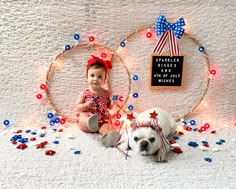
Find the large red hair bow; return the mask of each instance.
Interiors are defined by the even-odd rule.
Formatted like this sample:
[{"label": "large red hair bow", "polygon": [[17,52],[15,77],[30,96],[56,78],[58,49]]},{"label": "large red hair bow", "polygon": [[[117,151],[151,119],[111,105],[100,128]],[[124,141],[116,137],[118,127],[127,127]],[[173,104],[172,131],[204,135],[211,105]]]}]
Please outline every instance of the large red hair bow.
[{"label": "large red hair bow", "polygon": [[110,60],[104,60],[100,58],[93,55],[90,56],[92,56],[88,61],[88,67],[89,67],[95,63],[96,63],[96,62],[104,65],[106,70],[108,69],[112,69],[112,64]]}]

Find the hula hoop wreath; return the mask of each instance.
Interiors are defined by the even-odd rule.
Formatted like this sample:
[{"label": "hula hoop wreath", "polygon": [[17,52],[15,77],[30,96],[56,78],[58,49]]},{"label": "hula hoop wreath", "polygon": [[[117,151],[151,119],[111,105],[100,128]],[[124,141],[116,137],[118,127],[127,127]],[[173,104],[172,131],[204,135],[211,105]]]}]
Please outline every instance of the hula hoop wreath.
[{"label": "hula hoop wreath", "polygon": [[[182,35],[191,40],[197,48],[200,53],[205,59],[205,63],[208,75],[208,78],[206,79],[202,93],[199,97],[196,103],[193,104],[191,109],[189,111],[181,113],[180,115],[176,117],[176,121],[185,120],[185,119],[190,117],[196,110],[200,104],[204,104],[204,99],[206,95],[209,88],[211,78],[216,74],[216,71],[210,68],[210,63],[208,55],[205,49],[201,44],[194,36],[189,33],[183,31]],[[115,51],[120,53],[123,49],[128,48],[129,44],[133,42],[130,38],[134,35],[138,33],[146,33],[146,38],[152,39],[154,31],[155,30],[157,25],[150,25],[148,26],[141,27],[133,31],[126,36],[116,45],[115,50]],[[134,107],[131,103],[125,110],[126,114],[131,114],[134,108]],[[141,95],[139,95],[137,91],[132,94],[134,98],[136,98]],[[140,77],[137,75],[133,75],[133,80],[136,80]],[[155,103],[155,102],[152,104],[154,108],[155,107]],[[159,41],[161,40],[160,38]]]},{"label": "hula hoop wreath", "polygon": [[[70,115],[65,114],[62,110],[66,107],[61,107],[57,104],[51,91],[51,85],[53,82],[53,77],[56,71],[61,70],[61,68],[65,61],[67,55],[68,55],[72,52],[74,52],[81,49],[88,50],[94,50],[93,54],[99,54],[96,56],[99,56],[104,59],[109,58],[110,58],[112,62],[116,60],[120,63],[124,70],[127,75],[129,85],[126,94],[121,96],[117,95],[114,95],[112,99],[115,103],[115,108],[111,111],[112,119],[124,108],[124,106],[128,100],[131,88],[130,85],[131,81],[129,72],[125,64],[125,63],[121,57],[111,49],[101,44],[93,42],[89,38],[90,42],[88,43],[76,43],[78,44],[72,46],[68,45],[66,45],[64,50],[62,52],[55,56],[55,57],[49,66],[46,75],[45,84],[41,84],[40,87],[44,92],[46,94],[37,93],[36,98],[43,101],[44,97],[46,98],[48,103],[50,104],[53,109],[54,114],[61,120],[60,123],[68,122],[72,123],[76,123],[77,122],[76,118],[74,118]],[[109,72],[108,71],[107,83],[107,87],[110,91],[111,89],[111,84],[109,76]],[[80,70],[81,72],[85,72],[85,70],[81,69]],[[54,117],[56,116],[52,116],[50,117]]]}]

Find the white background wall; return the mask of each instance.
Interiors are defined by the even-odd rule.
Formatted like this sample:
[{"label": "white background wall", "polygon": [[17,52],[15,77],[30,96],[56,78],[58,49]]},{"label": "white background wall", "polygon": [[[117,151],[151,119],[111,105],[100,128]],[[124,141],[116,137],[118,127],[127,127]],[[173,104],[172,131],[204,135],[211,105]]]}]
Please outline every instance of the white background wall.
[{"label": "white background wall", "polygon": [[[41,106],[34,96],[40,91],[39,85],[44,82],[45,72],[55,56],[63,50],[65,43],[74,44],[73,35],[76,31],[81,35],[82,41],[86,43],[89,35],[95,36],[97,42],[105,44],[108,48],[113,48],[128,34],[145,25],[153,25],[158,15],[163,14],[168,18],[175,20],[182,16],[186,21],[188,30],[205,48],[209,56],[212,68],[216,69],[217,74],[212,81],[205,100],[208,104],[208,108],[201,108],[202,112],[194,117],[199,124],[210,118],[212,126],[218,128],[224,125],[234,126],[236,111],[235,63],[236,55],[235,51],[236,45],[235,27],[236,15],[236,2],[232,0],[226,1],[216,0],[206,1],[200,0],[196,1],[188,0],[183,1],[177,0],[166,1],[162,0],[130,0],[126,1],[120,0],[74,0],[68,1],[64,0],[58,1],[51,0],[47,1],[37,0],[25,1],[1,0],[0,5],[0,106],[0,120],[9,119],[13,125],[24,126],[28,124],[39,126],[47,122],[46,114],[53,109],[49,105]],[[186,87],[183,91],[149,91],[146,81],[149,76],[148,59],[156,41],[154,36],[152,42],[135,34],[130,41],[125,58],[130,62],[126,64],[131,74],[136,73],[140,76],[139,84],[132,83],[132,92],[137,91],[140,95],[139,100],[130,99],[129,103],[135,105],[137,112],[145,103],[145,108],[159,106],[169,111],[175,116],[180,115],[191,109],[201,95],[206,78],[204,58],[198,53],[196,48],[189,39],[184,38],[180,43],[181,52],[187,54]],[[76,98],[80,90],[85,84],[85,75],[84,71],[85,61],[89,56],[90,51],[78,49],[74,59],[70,57],[64,66],[63,71],[55,73],[52,82],[53,97],[58,107],[68,115],[73,116]],[[111,73],[112,90],[116,93],[127,93],[127,77],[122,67],[117,61]]]}]

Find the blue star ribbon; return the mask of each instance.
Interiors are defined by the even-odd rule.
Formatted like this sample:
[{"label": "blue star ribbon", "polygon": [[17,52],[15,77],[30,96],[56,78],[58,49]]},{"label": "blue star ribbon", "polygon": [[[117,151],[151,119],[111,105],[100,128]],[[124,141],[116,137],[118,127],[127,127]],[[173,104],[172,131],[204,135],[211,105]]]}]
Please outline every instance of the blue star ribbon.
[{"label": "blue star ribbon", "polygon": [[185,22],[183,18],[181,18],[174,23],[171,23],[167,22],[167,21],[164,15],[160,15],[157,19],[155,23],[155,29],[157,36],[160,36],[165,32],[169,30],[170,30],[175,34],[176,38],[180,39],[184,33],[185,29],[181,27],[184,26],[185,26]]}]

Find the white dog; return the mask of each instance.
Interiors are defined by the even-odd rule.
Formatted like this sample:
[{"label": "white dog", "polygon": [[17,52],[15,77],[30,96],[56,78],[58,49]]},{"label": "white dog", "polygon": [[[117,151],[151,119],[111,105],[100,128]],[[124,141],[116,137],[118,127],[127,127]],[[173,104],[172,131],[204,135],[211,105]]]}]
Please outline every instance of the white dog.
[{"label": "white dog", "polygon": [[169,143],[166,138],[168,136],[173,134],[176,130],[176,123],[173,117],[167,112],[159,108],[153,108],[145,111],[139,114],[132,122],[128,121],[124,122],[126,128],[123,129],[121,133],[121,137],[116,146],[122,150],[127,150],[130,148],[137,153],[143,155],[153,155],[157,153],[156,161],[161,162],[166,162],[167,160],[166,153],[171,150]]}]

